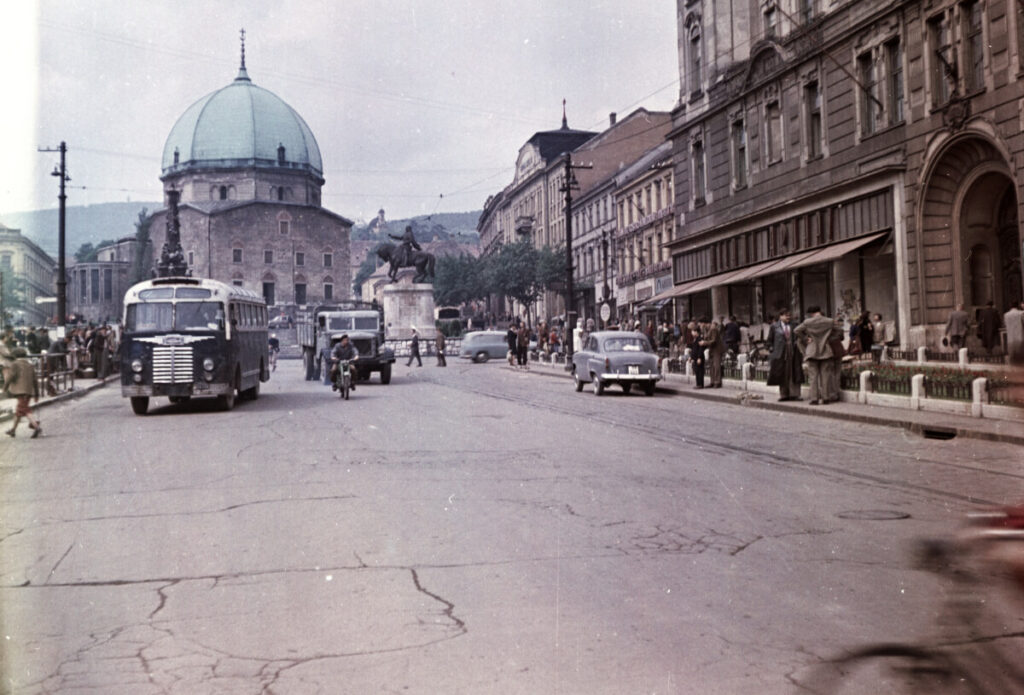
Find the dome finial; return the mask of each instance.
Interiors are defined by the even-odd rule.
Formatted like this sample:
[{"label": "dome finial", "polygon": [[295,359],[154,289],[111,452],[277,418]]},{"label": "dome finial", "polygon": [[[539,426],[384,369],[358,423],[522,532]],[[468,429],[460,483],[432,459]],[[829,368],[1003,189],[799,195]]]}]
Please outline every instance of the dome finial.
[{"label": "dome finial", "polygon": [[566,110],[566,101],[563,97],[563,108],[562,129],[567,130],[568,128]]},{"label": "dome finial", "polygon": [[235,80],[251,81],[247,73],[245,62],[245,30],[243,27],[240,31],[241,53],[241,60],[239,72]]}]

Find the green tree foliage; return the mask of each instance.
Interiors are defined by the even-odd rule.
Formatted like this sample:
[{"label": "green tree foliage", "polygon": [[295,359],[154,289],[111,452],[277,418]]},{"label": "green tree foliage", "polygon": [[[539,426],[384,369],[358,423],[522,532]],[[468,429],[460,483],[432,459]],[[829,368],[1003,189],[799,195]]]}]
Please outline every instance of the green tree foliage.
[{"label": "green tree foliage", "polygon": [[78,250],[74,253],[74,257],[78,263],[95,262],[98,257],[98,253],[103,247],[114,244],[115,240],[105,239],[94,246],[91,242],[87,242],[81,245]]},{"label": "green tree foliage", "polygon": [[361,296],[362,286],[378,267],[377,262],[378,258],[376,252],[376,248],[367,255],[356,274],[353,280],[353,290],[356,297]]},{"label": "green tree foliage", "polygon": [[485,298],[490,293],[484,282],[485,271],[485,262],[465,253],[458,256],[446,256],[437,259],[433,283],[435,304],[439,306],[458,306],[473,300]]},{"label": "green tree foliage", "polygon": [[499,251],[488,258],[487,285],[493,293],[509,297],[528,308],[535,303],[543,291],[565,278],[565,264],[561,254],[549,247],[535,248],[527,240],[502,246]]},{"label": "green tree foliage", "polygon": [[151,221],[147,209],[143,208],[138,214],[138,218],[135,223],[136,233],[135,237],[137,242],[134,251],[130,273],[130,284],[134,284],[149,278],[150,274],[151,251],[150,244],[150,225]]}]

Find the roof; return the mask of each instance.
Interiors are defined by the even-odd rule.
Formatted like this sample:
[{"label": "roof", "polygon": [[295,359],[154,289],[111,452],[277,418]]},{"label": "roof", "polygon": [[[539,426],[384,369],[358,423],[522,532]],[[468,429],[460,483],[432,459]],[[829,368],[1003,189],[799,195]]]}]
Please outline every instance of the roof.
[{"label": "roof", "polygon": [[597,132],[575,130],[567,127],[563,122],[563,127],[556,130],[536,132],[527,142],[536,146],[543,160],[548,161],[564,153],[573,151],[595,136]]},{"label": "roof", "polygon": [[[301,116],[277,95],[252,83],[243,65],[236,79],[226,86],[203,97],[186,109],[172,128],[164,146],[162,165],[163,176],[195,168],[236,168],[244,166],[280,167],[305,169],[322,178],[323,166],[320,151],[312,132]],[[284,164],[279,163],[279,147],[284,147]]]}]

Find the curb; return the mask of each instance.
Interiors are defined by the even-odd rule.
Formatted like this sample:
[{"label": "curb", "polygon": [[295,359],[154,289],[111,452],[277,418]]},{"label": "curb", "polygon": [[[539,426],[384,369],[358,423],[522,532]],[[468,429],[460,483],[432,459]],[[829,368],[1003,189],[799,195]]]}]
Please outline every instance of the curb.
[{"label": "curb", "polygon": [[[718,389],[686,389],[687,384],[675,384],[672,379],[664,378],[658,385],[658,389],[709,401],[781,412],[786,412],[903,429],[925,437],[943,439],[958,437],[1006,443],[1024,446],[1024,434],[985,431],[963,426],[950,426],[946,424],[929,425],[899,417],[899,409],[893,409],[893,418],[866,413],[853,413],[830,410],[826,407],[784,405],[761,397],[743,398],[743,394],[762,395],[730,387],[724,394]],[[552,366],[536,362],[539,371],[557,376],[570,377],[561,364]]]},{"label": "curb", "polygon": [[[48,406],[68,400],[79,398],[93,391],[103,387],[111,380],[111,376],[104,379],[95,381],[86,386],[54,396],[49,396],[33,404],[33,410],[38,410]],[[13,410],[9,411],[0,412],[0,423],[14,418]]]}]

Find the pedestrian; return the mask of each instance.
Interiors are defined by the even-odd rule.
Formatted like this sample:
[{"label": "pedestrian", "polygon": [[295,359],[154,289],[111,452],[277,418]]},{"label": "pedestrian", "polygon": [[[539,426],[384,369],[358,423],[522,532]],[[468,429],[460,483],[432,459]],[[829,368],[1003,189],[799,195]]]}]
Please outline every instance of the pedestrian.
[{"label": "pedestrian", "polygon": [[100,379],[105,378],[107,362],[106,357],[106,336],[104,327],[98,327],[95,330],[87,346],[91,356],[93,368],[95,372],[95,378]]},{"label": "pedestrian", "polygon": [[702,343],[705,347],[705,353],[710,374],[710,388],[722,388],[723,370],[722,361],[725,345],[722,336],[722,330],[718,321],[712,321],[707,327]]},{"label": "pedestrian", "polygon": [[695,389],[704,389],[705,365],[705,350],[702,337],[701,328],[697,322],[691,322],[688,327],[688,337],[689,341],[687,346],[690,351],[690,360],[695,378]]},{"label": "pedestrian", "polygon": [[415,327],[411,327],[412,337],[411,342],[409,360],[408,358],[407,367],[411,365],[414,358],[415,358],[419,367],[422,367],[422,361],[420,356],[419,343],[419,338],[417,330]]},{"label": "pedestrian", "polygon": [[793,332],[802,349],[805,368],[807,372],[810,390],[810,405],[826,404],[832,401],[831,389],[834,364],[830,340],[842,336],[839,332],[837,336],[834,320],[822,315],[820,307],[812,306],[807,309],[808,316]]},{"label": "pedestrian", "polygon": [[989,300],[986,305],[978,311],[978,336],[987,352],[991,353],[999,338],[999,331],[1002,325],[1002,318],[998,311],[995,309],[993,300]]},{"label": "pedestrian", "polygon": [[12,360],[3,368],[4,390],[17,400],[14,416],[14,422],[11,428],[4,433],[13,438],[22,417],[27,419],[30,427],[33,431],[31,438],[37,438],[42,431],[40,422],[34,417],[30,402],[32,400],[38,401],[39,391],[34,367],[26,358],[27,353],[25,348],[19,347],[11,351]]},{"label": "pedestrian", "polygon": [[964,308],[963,303],[958,303],[955,310],[950,313],[945,329],[945,336],[943,344],[955,350],[959,349],[965,345],[965,337],[967,333],[969,325],[969,317]]},{"label": "pedestrian", "polygon": [[734,355],[738,354],[742,335],[740,328],[735,316],[731,315],[723,328],[722,338],[726,349]]},{"label": "pedestrian", "polygon": [[530,336],[529,331],[524,321],[517,332],[517,358],[519,366],[528,369],[528,351]]},{"label": "pedestrian", "polygon": [[446,342],[444,334],[442,331],[438,330],[435,341],[437,353],[437,367],[446,367],[446,359],[445,352]]},{"label": "pedestrian", "polygon": [[26,332],[25,343],[28,354],[32,355],[36,355],[41,352],[42,348],[39,337],[36,332],[35,328],[30,326]]},{"label": "pedestrian", "polygon": [[854,322],[850,329],[850,345],[848,351],[849,354],[856,355],[871,351],[874,341],[874,327],[870,320],[870,316],[868,311],[863,311]]},{"label": "pedestrian", "polygon": [[800,355],[794,342],[793,329],[790,324],[791,314],[788,309],[780,309],[777,321],[771,324],[768,335],[769,361],[770,366],[767,384],[779,386],[779,401],[799,401],[801,385],[803,378]]},{"label": "pedestrian", "polygon": [[509,348],[508,355],[508,360],[509,366],[515,366],[518,352],[518,332],[516,329],[515,325],[510,323],[506,336],[506,342]]},{"label": "pedestrian", "polygon": [[1003,319],[1006,330],[1007,351],[1011,365],[1024,365],[1024,301],[1013,307],[1004,314]]}]

